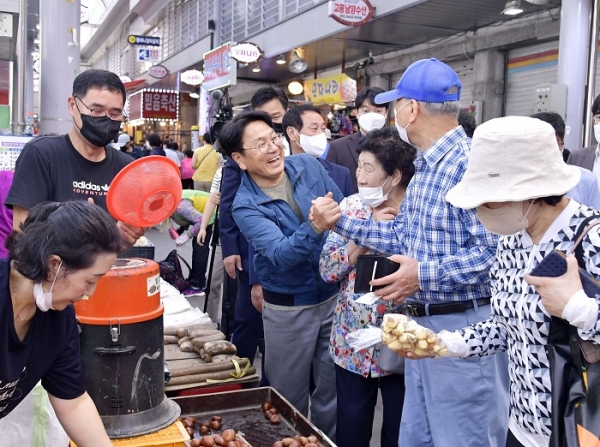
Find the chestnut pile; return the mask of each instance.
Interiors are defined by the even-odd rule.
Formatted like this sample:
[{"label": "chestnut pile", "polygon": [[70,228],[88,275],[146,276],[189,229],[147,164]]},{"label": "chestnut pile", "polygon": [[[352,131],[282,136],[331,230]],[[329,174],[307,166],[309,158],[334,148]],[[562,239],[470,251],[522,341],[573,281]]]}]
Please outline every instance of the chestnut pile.
[{"label": "chestnut pile", "polygon": [[[222,428],[222,416],[213,416],[208,420],[203,420],[199,421],[194,417],[183,417],[181,421],[191,439],[190,447],[245,447],[249,445],[231,429],[224,430],[222,433],[214,433]],[[201,436],[194,439],[196,429]]]},{"label": "chestnut pile", "polygon": [[273,406],[271,402],[265,401],[262,405],[262,409],[265,417],[271,424],[276,425],[281,422],[281,417],[278,409]]},{"label": "chestnut pile", "polygon": [[313,435],[306,437],[297,435],[293,438],[285,438],[280,441],[276,441],[273,445],[273,447],[319,447],[318,439]]}]

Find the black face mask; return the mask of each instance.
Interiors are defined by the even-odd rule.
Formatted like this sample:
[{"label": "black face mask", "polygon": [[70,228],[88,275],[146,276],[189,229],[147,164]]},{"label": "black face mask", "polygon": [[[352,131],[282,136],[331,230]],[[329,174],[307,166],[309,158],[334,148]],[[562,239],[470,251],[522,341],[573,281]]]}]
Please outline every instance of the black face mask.
[{"label": "black face mask", "polygon": [[105,147],[118,136],[122,122],[113,120],[107,116],[99,117],[94,117],[80,113],[82,124],[80,131],[82,136],[91,144],[98,147]]},{"label": "black face mask", "polygon": [[284,132],[282,123],[272,123],[272,127],[275,132],[279,134],[283,134]]}]

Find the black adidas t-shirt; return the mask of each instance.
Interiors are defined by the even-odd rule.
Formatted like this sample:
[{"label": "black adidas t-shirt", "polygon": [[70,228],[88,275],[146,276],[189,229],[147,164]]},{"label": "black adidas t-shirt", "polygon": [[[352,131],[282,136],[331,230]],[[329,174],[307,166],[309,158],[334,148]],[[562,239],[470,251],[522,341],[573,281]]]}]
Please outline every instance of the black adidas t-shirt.
[{"label": "black adidas t-shirt", "polygon": [[16,162],[14,177],[12,185],[5,203],[11,207],[15,205],[29,210],[35,205],[48,201],[65,201],[94,199],[94,203],[100,206],[106,210],[106,195],[110,184],[118,172],[133,160],[132,156],[106,146],[106,156],[103,161],[95,162],[88,160],[78,153],[67,135],[62,136],[40,137],[34,139],[26,144]]},{"label": "black adidas t-shirt", "polygon": [[72,305],[61,311],[50,310],[46,312],[36,311],[28,334],[22,343],[15,332],[12,304],[9,290],[10,259],[1,259],[0,264],[0,419],[11,412],[33,388],[40,379],[44,388],[52,395],[61,399],[73,399],[82,395],[85,391],[83,372],[79,356],[79,338],[74,309]]}]

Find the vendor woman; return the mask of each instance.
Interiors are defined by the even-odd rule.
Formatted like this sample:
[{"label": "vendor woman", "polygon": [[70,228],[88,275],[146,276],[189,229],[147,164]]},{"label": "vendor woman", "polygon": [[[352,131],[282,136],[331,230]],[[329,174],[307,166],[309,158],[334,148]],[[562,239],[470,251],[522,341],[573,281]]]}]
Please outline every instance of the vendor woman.
[{"label": "vendor woman", "polygon": [[118,230],[109,214],[94,204],[80,201],[42,204],[31,209],[19,232],[14,232],[8,239],[9,258],[0,260],[0,419],[9,414],[40,380],[49,394],[50,402],[61,424],[69,436],[79,447],[94,446],[112,446],[93,402],[85,390],[83,373],[79,355],[79,338],[73,303],[93,294],[98,281],[112,266],[119,250],[120,238]]}]

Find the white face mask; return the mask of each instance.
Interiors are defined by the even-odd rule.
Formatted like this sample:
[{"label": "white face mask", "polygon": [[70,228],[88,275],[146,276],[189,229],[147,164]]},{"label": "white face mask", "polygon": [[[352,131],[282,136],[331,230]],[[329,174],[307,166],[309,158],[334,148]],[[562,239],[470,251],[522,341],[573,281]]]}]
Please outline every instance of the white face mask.
[{"label": "white face mask", "polygon": [[387,182],[390,177],[389,175],[381,187],[358,187],[358,193],[361,200],[365,205],[372,207],[376,207],[380,205],[387,200],[389,192],[384,194],[383,191],[383,187]]},{"label": "white face mask", "polygon": [[514,234],[526,229],[529,225],[527,217],[534,203],[532,202],[524,215],[522,211],[522,206],[523,202],[510,202],[499,208],[493,209],[482,206],[477,207],[477,215],[482,225],[490,232],[501,236]]},{"label": "white face mask", "polygon": [[300,145],[306,153],[315,157],[320,157],[325,151],[327,147],[327,140],[324,132],[319,134],[311,136],[300,134]]},{"label": "white face mask", "polygon": [[46,312],[51,309],[54,309],[52,305],[52,301],[53,297],[52,294],[54,285],[58,276],[58,274],[62,265],[62,260],[59,265],[54,279],[51,285],[49,293],[44,292],[43,288],[42,283],[36,283],[33,289],[33,293],[36,305],[42,312]]},{"label": "white face mask", "polygon": [[406,127],[404,127],[400,126],[398,122],[397,113],[409,104],[411,103],[407,101],[407,103],[394,112],[395,126],[397,128],[399,135],[402,140],[408,144],[411,144],[408,137],[406,129],[410,126],[409,122]]},{"label": "white face mask", "polygon": [[594,130],[594,135],[597,142],[600,143],[600,124],[597,124],[593,126]]},{"label": "white face mask", "polygon": [[360,127],[364,132],[368,133],[374,130],[384,127],[386,121],[386,117],[378,113],[372,112],[362,114],[358,118],[358,123]]},{"label": "white face mask", "polygon": [[291,151],[290,146],[286,138],[282,136],[281,141],[284,148],[284,157],[291,155]]}]

